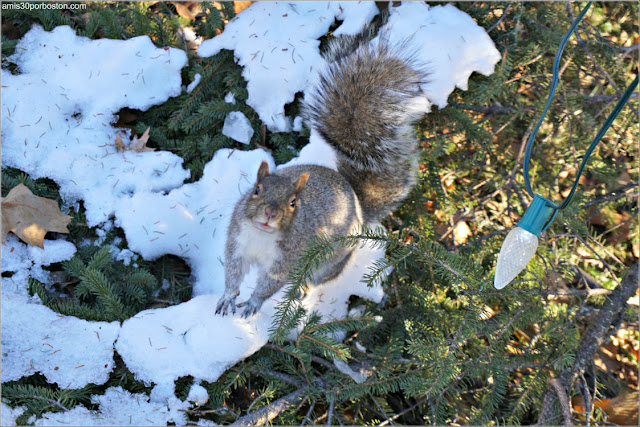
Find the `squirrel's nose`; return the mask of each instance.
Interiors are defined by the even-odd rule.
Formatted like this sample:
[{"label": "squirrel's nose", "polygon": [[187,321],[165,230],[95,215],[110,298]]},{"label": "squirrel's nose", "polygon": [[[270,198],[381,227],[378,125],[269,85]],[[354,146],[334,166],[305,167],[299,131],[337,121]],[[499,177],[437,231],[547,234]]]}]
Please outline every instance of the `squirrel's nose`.
[{"label": "squirrel's nose", "polygon": [[274,218],[276,215],[275,209],[269,206],[266,206],[265,209],[265,215],[267,219],[268,220]]}]

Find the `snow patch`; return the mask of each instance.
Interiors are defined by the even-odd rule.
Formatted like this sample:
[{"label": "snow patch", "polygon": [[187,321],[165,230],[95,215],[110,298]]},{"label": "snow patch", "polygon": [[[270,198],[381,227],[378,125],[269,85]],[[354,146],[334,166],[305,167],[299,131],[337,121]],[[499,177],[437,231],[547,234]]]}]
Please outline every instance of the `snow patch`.
[{"label": "snow patch", "polygon": [[[185,52],[173,48],[157,49],[146,35],[123,41],[105,39],[95,40],[77,36],[69,26],[61,26],[48,33],[36,25],[18,43],[15,54],[8,59],[17,64],[21,74],[14,75],[3,69],[1,75],[3,84],[2,97],[2,165],[14,167],[26,172],[33,178],[49,177],[60,185],[60,192],[66,203],[71,204],[78,200],[84,200],[88,225],[94,226],[106,220],[113,212],[112,208],[117,200],[129,194],[144,190],[159,191],[179,186],[190,174],[182,168],[182,158],[168,152],[117,152],[115,146],[116,131],[111,125],[118,120],[116,113],[123,107],[145,110],[181,93],[180,69],[187,64]],[[126,146],[128,136],[122,134]]]},{"label": "snow patch", "polygon": [[427,82],[423,86],[428,99],[440,108],[447,106],[447,99],[456,87],[467,91],[469,77],[475,71],[488,75],[493,73],[495,65],[501,57],[493,42],[484,29],[478,25],[470,16],[451,5],[429,7],[425,2],[403,2],[399,7],[391,7],[388,22],[383,29],[392,43],[402,43],[408,40],[415,54],[415,59],[424,64],[430,74]]},{"label": "snow patch", "polygon": [[210,40],[205,40],[199,47],[198,54],[203,57],[213,56],[223,49],[234,50],[238,63],[244,67],[243,76],[247,82],[249,95],[247,102],[272,131],[283,132],[291,128],[284,115],[284,105],[293,101],[295,94],[305,89],[308,85],[310,73],[324,63],[319,52],[319,38],[325,35],[337,18],[344,22],[336,31],[345,34],[358,32],[378,11],[374,2],[343,2],[256,2],[244,10],[227,24],[223,33]]},{"label": "snow patch", "polygon": [[187,86],[186,91],[187,93],[191,93],[199,83],[201,79],[201,75],[199,73],[194,76],[194,80]]},{"label": "snow patch", "polygon": [[234,94],[232,93],[234,92],[230,92],[225,95],[224,100],[227,103],[235,104],[236,103]]},{"label": "snow patch", "polygon": [[237,141],[244,144],[249,144],[254,132],[250,122],[242,112],[234,111],[228,114],[225,119],[222,131],[224,135]]},{"label": "snow patch", "polygon": [[99,404],[99,411],[89,410],[83,406],[79,405],[66,412],[46,413],[40,418],[35,421],[35,425],[40,426],[62,425],[95,426],[136,425],[140,426],[153,425],[165,425],[169,422],[173,422],[177,425],[186,425],[187,421],[185,413],[177,409],[187,409],[190,405],[175,398],[168,404],[153,403],[149,401],[149,397],[143,394],[132,394],[121,387],[112,387],[107,389],[105,395],[92,395],[92,403]]},{"label": "snow patch", "polygon": [[199,406],[203,405],[209,400],[209,396],[207,390],[199,384],[194,384],[190,389],[187,399],[187,401],[193,402]]},{"label": "snow patch", "polygon": [[0,417],[1,417],[0,421],[0,425],[5,426],[13,426],[17,425],[15,420],[24,413],[25,407],[20,407],[12,408],[7,405],[3,402],[1,404]]},{"label": "snow patch", "polygon": [[40,372],[51,382],[55,382],[64,388],[81,388],[90,383],[101,384],[106,382],[113,367],[113,346],[120,328],[118,322],[90,322],[70,316],[63,316],[42,305],[37,297],[29,297],[27,279],[31,276],[48,284],[48,273],[41,267],[71,258],[77,249],[71,243],[61,240],[44,240],[44,249],[26,245],[10,234],[7,239],[7,246],[3,247],[2,271],[17,271],[10,277],[1,277],[2,293],[1,306],[2,382],[11,381]]}]

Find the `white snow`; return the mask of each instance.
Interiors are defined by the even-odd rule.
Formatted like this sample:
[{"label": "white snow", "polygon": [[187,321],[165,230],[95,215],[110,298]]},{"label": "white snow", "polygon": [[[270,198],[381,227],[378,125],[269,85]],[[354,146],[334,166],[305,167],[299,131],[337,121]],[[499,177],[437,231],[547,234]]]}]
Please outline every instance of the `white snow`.
[{"label": "white snow", "polygon": [[282,132],[290,129],[284,114],[284,105],[292,101],[296,93],[306,89],[311,71],[323,63],[318,47],[320,43],[318,39],[325,35],[337,18],[344,22],[336,31],[346,33],[354,33],[360,30],[361,26],[378,13],[374,2],[255,2],[227,24],[223,33],[210,40],[206,40],[199,46],[198,55],[205,57],[213,56],[222,49],[234,50],[238,63],[244,67],[243,76],[248,82],[247,86],[249,94],[247,104],[253,108],[270,130]]},{"label": "white snow", "polygon": [[296,116],[294,119],[292,129],[294,131],[299,132],[302,130],[303,120],[301,116]]},{"label": "white snow", "polygon": [[209,396],[207,390],[199,384],[193,384],[188,394],[187,401],[194,402],[195,404],[200,406],[204,404],[209,400]]},{"label": "white snow", "polygon": [[186,91],[187,93],[191,93],[199,83],[201,79],[201,75],[198,73],[194,76],[194,80],[187,86]]},{"label": "white snow", "polygon": [[16,418],[17,418],[24,413],[25,407],[20,407],[12,408],[7,405],[3,402],[1,403],[0,418],[0,425],[5,426],[16,426]]},{"label": "white snow", "polygon": [[17,284],[11,290],[26,296],[26,288],[23,289],[22,284],[28,276],[32,277],[42,282],[49,283],[49,274],[41,268],[47,265],[68,259],[75,253],[76,249],[74,245],[64,240],[45,240],[43,243],[44,249],[33,246],[29,246],[23,243],[14,235],[7,235],[6,246],[2,246],[2,255],[1,264],[3,272],[15,272],[10,281]]},{"label": "white snow", "polygon": [[92,395],[92,403],[99,404],[99,411],[89,410],[80,404],[67,412],[46,413],[39,419],[35,420],[35,426],[58,426],[62,425],[91,426],[122,426],[165,425],[169,422],[173,422],[177,425],[185,425],[187,421],[185,413],[177,410],[186,409],[191,405],[180,401],[174,397],[168,405],[150,402],[149,397],[143,394],[132,394],[121,387],[112,387],[107,389],[105,395]]},{"label": "white snow", "polygon": [[226,117],[223,126],[222,133],[232,139],[244,144],[249,144],[250,140],[254,133],[254,131],[248,118],[240,111],[232,111]]},{"label": "white snow", "polygon": [[[295,94],[308,88],[317,70],[326,64],[320,55],[318,37],[324,35],[335,18],[344,20],[333,35],[355,34],[378,13],[373,2],[295,2],[258,2],[253,4],[230,22],[223,33],[212,39],[203,42],[199,49],[199,55],[206,57],[214,55],[222,49],[233,50],[239,64],[244,67],[243,76],[248,82],[247,88],[249,93],[247,104],[254,108],[271,131],[289,131],[290,126],[284,114],[284,105],[294,100]],[[440,108],[447,106],[447,98],[456,87],[466,91],[469,76],[474,70],[486,75],[492,73],[495,65],[500,59],[500,55],[488,35],[470,16],[451,5],[430,7],[422,1],[403,2],[399,7],[391,7],[389,21],[381,30],[392,42],[400,44],[408,40],[415,60],[425,65],[431,74],[428,82],[423,87],[429,100]]]},{"label": "white snow", "polygon": [[236,103],[234,94],[232,93],[234,92],[230,92],[225,95],[224,100],[227,103],[235,104]]},{"label": "white snow", "polygon": [[203,39],[203,37],[197,35],[193,29],[194,28],[188,27],[181,27],[182,32],[184,36],[186,42],[188,42],[190,48],[196,48],[202,43]]},{"label": "white snow", "polygon": [[112,252],[114,253],[114,259],[118,261],[122,261],[125,266],[129,266],[132,260],[135,261],[139,256],[129,249],[125,249],[119,250],[118,248],[114,247]]},{"label": "white snow", "polygon": [[[20,67],[17,76],[2,69],[2,165],[20,169],[35,177],[49,177],[59,184],[67,207],[83,201],[89,225],[105,235],[113,224],[124,229],[128,249],[114,249],[114,257],[127,263],[138,254],[147,261],[170,253],[184,259],[192,269],[193,299],[168,308],[145,310],[123,323],[90,322],[56,314],[26,293],[28,276],[48,283],[48,272],[41,267],[70,258],[76,249],[65,240],[45,241],[44,251],[28,247],[11,235],[2,249],[2,271],[15,271],[11,278],[2,278],[2,382],[39,372],[63,388],[104,383],[113,367],[114,347],[137,378],[155,386],[150,397],[111,387],[103,396],[93,396],[100,411],[91,411],[81,406],[62,414],[48,414],[36,424],[115,425],[186,424],[183,410],[208,398],[199,380],[214,381],[228,368],[265,345],[278,294],[266,301],[261,311],[250,319],[214,316],[215,305],[224,288],[224,248],[230,215],[239,197],[253,185],[260,161],[265,160],[275,169],[273,158],[266,151],[219,150],[205,167],[200,181],[183,185],[190,173],[182,168],[182,158],[167,152],[119,153],[114,149],[116,112],[123,107],[146,109],[181,93],[180,71],[187,63],[183,50],[156,48],[146,36],[124,41],[78,38],[69,27],[59,27],[49,33],[35,26],[20,42],[12,59]],[[198,51],[205,57],[232,48],[248,82],[249,103],[273,132],[292,128],[291,118],[284,115],[284,105],[307,88],[317,70],[325,64],[319,53],[319,40],[336,20],[343,21],[333,35],[356,33],[378,13],[373,2],[256,2],[238,15],[219,36],[202,43]],[[430,101],[442,108],[455,87],[465,89],[471,72],[491,73],[500,56],[485,32],[468,16],[450,5],[430,7],[421,2],[408,2],[392,9],[385,33],[394,42],[410,38],[418,60],[427,64],[433,74],[425,88]],[[319,287],[312,287],[302,301],[306,309],[319,311],[326,320],[345,316],[351,294],[379,302],[383,296],[381,287],[367,288],[359,279],[385,251],[359,247],[340,277]],[[335,169],[335,152],[312,130],[309,144],[289,164],[317,164]],[[196,381],[185,403],[174,396],[176,378],[192,375]],[[248,298],[257,278],[253,269],[242,284],[239,302]],[[294,118],[293,129],[301,130],[301,118]],[[227,94],[225,101],[234,102],[233,94]],[[126,145],[133,136],[122,135]]]},{"label": "white snow", "polygon": [[[181,185],[190,173],[182,168],[182,158],[168,152],[118,153],[115,147],[115,129],[110,125],[117,121],[115,114],[123,107],[145,110],[154,105],[164,103],[169,97],[179,95],[181,90],[180,69],[188,63],[182,50],[156,48],[147,36],[120,41],[106,39],[94,40],[76,36],[71,27],[61,26],[48,33],[35,25],[19,42],[11,61],[17,63],[21,74],[14,75],[2,69],[2,164],[28,172],[32,178],[49,177],[59,184],[62,197],[69,203],[83,199],[89,225],[94,226],[104,221],[113,213],[112,208],[118,199],[143,190],[162,191]],[[124,134],[125,144],[129,142]]]},{"label": "white snow", "polygon": [[448,97],[456,87],[466,91],[468,84],[468,79],[474,70],[485,75],[493,73],[495,64],[501,59],[500,55],[487,33],[470,16],[451,5],[437,6],[431,7],[422,2],[403,2],[399,7],[391,7],[389,21],[383,30],[387,33],[391,42],[401,43],[410,40],[410,47],[415,50],[415,58],[425,65],[430,74],[429,80],[423,87],[429,101],[441,108],[446,106]]},{"label": "white snow", "polygon": [[334,359],[333,362],[336,367],[339,371],[352,378],[352,380],[358,384],[365,382],[367,378],[367,374],[364,372],[357,372],[352,369],[347,363],[343,361],[338,359]]},{"label": "white snow", "polygon": [[64,388],[81,388],[90,383],[100,384],[106,382],[113,367],[113,347],[119,331],[119,322],[90,322],[70,316],[63,316],[40,304],[37,297],[29,297],[27,279],[29,275],[48,284],[48,274],[41,267],[72,258],[76,248],[69,242],[62,240],[44,240],[44,249],[26,245],[10,234],[7,239],[7,245],[2,247],[2,272],[15,271],[10,278],[2,277],[1,319],[2,329],[1,339],[2,349],[2,382],[16,380],[40,371],[50,382],[55,382]]}]

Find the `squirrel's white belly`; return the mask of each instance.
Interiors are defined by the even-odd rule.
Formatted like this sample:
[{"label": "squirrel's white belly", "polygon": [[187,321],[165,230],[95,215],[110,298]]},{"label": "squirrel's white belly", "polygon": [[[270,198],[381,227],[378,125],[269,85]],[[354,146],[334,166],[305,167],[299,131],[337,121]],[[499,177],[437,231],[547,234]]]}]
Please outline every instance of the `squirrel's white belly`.
[{"label": "squirrel's white belly", "polygon": [[268,233],[258,229],[249,221],[245,221],[241,224],[239,233],[236,237],[236,253],[241,254],[245,262],[249,264],[255,264],[267,271],[269,270],[275,260],[279,258],[280,249],[278,243],[281,238],[281,233],[277,230],[272,233]]}]

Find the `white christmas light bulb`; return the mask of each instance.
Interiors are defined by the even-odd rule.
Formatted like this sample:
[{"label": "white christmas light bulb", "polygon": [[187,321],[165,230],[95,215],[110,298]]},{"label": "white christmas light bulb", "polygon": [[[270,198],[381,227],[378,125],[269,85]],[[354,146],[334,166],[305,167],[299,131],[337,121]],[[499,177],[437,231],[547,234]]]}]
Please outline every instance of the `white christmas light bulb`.
[{"label": "white christmas light bulb", "polygon": [[548,227],[555,217],[558,207],[552,202],[536,194],[532,202],[520,221],[514,229],[509,232],[501,248],[498,258],[494,280],[494,287],[498,289],[502,289],[514,279],[526,266],[535,254],[538,244],[538,238],[543,231]]},{"label": "white christmas light bulb", "polygon": [[516,277],[526,266],[535,254],[538,244],[538,240],[537,236],[519,227],[515,227],[508,234],[503,244],[499,253],[494,281],[494,287],[498,289],[502,289]]}]

